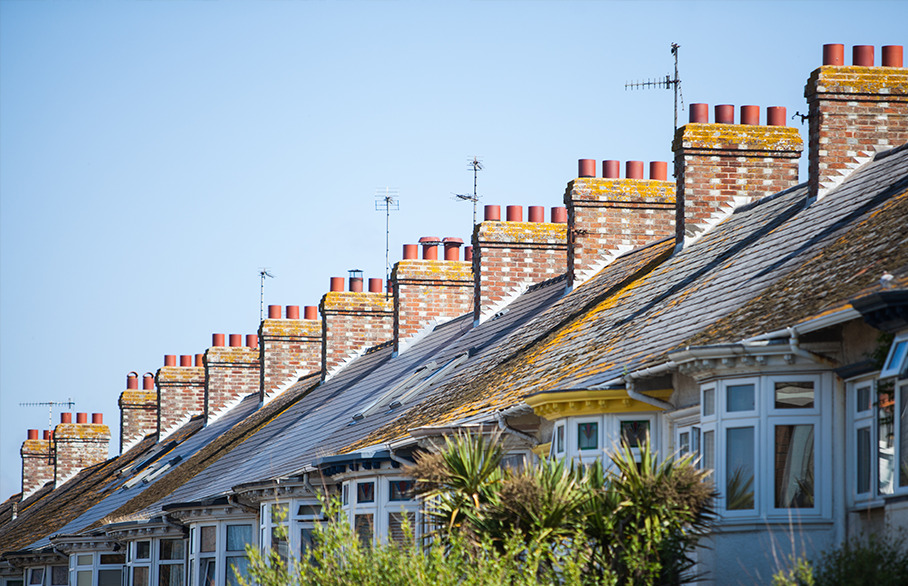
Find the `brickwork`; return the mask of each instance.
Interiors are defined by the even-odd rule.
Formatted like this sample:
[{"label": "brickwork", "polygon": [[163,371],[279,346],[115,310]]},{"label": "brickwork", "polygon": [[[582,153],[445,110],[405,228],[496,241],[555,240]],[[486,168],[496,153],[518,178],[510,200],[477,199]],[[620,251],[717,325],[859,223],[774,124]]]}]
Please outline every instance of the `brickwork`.
[{"label": "brickwork", "polygon": [[822,66],[812,73],[805,87],[805,93],[809,106],[809,168],[811,197],[818,197],[824,190],[836,185],[850,165],[865,157],[873,156],[877,149],[897,146],[908,142],[908,69],[891,67]]},{"label": "brickwork", "polygon": [[394,323],[393,299],[384,293],[360,292],[335,292],[325,293],[320,304],[320,312],[322,316],[322,376],[342,363],[353,353],[393,339]]},{"label": "brickwork", "polygon": [[568,184],[564,199],[568,212],[568,244],[567,271],[571,282],[594,269],[610,254],[639,247],[674,234],[675,208],[675,185],[669,181],[634,179],[578,178]]},{"label": "brickwork", "polygon": [[259,348],[237,347],[211,347],[205,353],[205,381],[204,410],[206,421],[210,421],[215,414],[232,402],[251,393],[259,393],[261,381]]},{"label": "brickwork", "polygon": [[52,451],[52,441],[43,439],[28,439],[23,442],[20,452],[22,460],[22,495],[26,496],[54,479],[54,455]]},{"label": "brickwork", "polygon": [[803,149],[803,142],[797,130],[789,127],[707,123],[690,123],[678,129],[673,144],[677,184],[676,197],[676,238],[691,236],[704,229],[731,208],[798,185],[798,160]]},{"label": "brickwork", "polygon": [[163,437],[163,433],[188,417],[199,415],[205,412],[205,392],[206,384],[205,369],[201,367],[166,366],[159,369],[156,375],[158,410],[158,416],[157,429],[159,437]]},{"label": "brickwork", "polygon": [[110,436],[110,431],[107,425],[87,423],[60,423],[54,429],[53,438],[55,453],[54,481],[56,487],[77,472],[87,467],[106,461],[108,457]]},{"label": "brickwork", "polygon": [[483,312],[505,299],[520,284],[534,284],[563,274],[567,266],[567,224],[544,223],[485,221],[475,227],[473,239],[474,311],[474,320],[479,320]]},{"label": "brickwork", "polygon": [[156,433],[158,426],[158,397],[156,391],[142,390],[126,390],[119,396],[120,420],[120,437],[119,448],[121,455],[124,446],[151,433]]},{"label": "brickwork", "polygon": [[399,348],[400,341],[416,334],[433,320],[440,318],[453,318],[472,311],[473,300],[473,279],[471,262],[463,261],[423,260],[401,260],[396,264],[392,273],[392,281],[394,285],[394,334],[395,351]]},{"label": "brickwork", "polygon": [[262,367],[260,371],[260,401],[289,382],[295,381],[301,375],[318,371],[322,365],[322,325],[320,321],[314,320],[286,319],[264,319],[259,330],[259,339]]}]

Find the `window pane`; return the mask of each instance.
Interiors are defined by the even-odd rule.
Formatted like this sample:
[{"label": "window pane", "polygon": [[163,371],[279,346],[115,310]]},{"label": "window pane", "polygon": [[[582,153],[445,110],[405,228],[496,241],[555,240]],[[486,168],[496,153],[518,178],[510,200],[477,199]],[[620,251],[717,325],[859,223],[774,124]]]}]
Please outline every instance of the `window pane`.
[{"label": "window pane", "polygon": [[814,408],[814,385],[812,381],[804,382],[775,382],[775,409],[811,408]]},{"label": "window pane", "polygon": [[39,585],[43,583],[44,568],[31,568],[29,574],[29,585]]},{"label": "window pane", "polygon": [[[908,354],[908,341],[899,341],[889,355],[889,359],[886,364],[884,370],[888,371],[898,367],[903,363],[907,352]],[[892,372],[893,375],[900,374],[897,372]]]},{"label": "window pane", "polygon": [[204,526],[200,528],[200,552],[212,552],[216,551],[216,526]]},{"label": "window pane", "polygon": [[583,450],[594,450],[598,449],[598,422],[578,423],[578,449]]},{"label": "window pane", "polygon": [[150,541],[140,541],[135,543],[136,553],[136,559],[150,559]]},{"label": "window pane", "polygon": [[373,540],[374,530],[373,514],[359,514],[355,515],[354,524],[354,531],[359,538],[362,544],[367,546],[372,544]]},{"label": "window pane", "polygon": [[289,551],[287,527],[283,525],[272,527],[271,542],[271,547],[273,551],[279,555],[282,559],[286,561],[289,555]]},{"label": "window pane", "polygon": [[369,503],[374,502],[375,498],[374,486],[374,482],[359,482],[357,485],[357,503]]},{"label": "window pane", "polygon": [[703,466],[707,470],[711,471],[715,470],[715,431],[704,431],[702,434]]},{"label": "window pane", "polygon": [[727,400],[726,411],[731,412],[750,411],[754,410],[755,405],[754,400],[754,384],[745,384],[743,385],[729,385],[726,389],[726,402]]},{"label": "window pane", "polygon": [[[414,512],[398,513],[390,512],[388,519],[388,539],[401,545],[407,545],[412,544],[415,530],[416,516]],[[404,521],[405,517],[407,527],[405,532],[404,525]]]},{"label": "window pane", "polygon": [[51,570],[51,582],[52,586],[66,586],[68,583],[68,566],[52,566]]},{"label": "window pane", "polygon": [[289,512],[287,503],[276,503],[271,505],[271,511],[272,523],[280,523],[286,520]]},{"label": "window pane", "polygon": [[247,571],[248,561],[245,556],[230,556],[226,558],[227,570],[226,582],[228,586],[239,586],[239,582],[236,575],[237,571],[248,582],[248,576]]},{"label": "window pane", "polygon": [[121,565],[125,563],[125,554],[100,554],[100,565]]},{"label": "window pane", "polygon": [[412,493],[414,486],[414,482],[409,480],[394,480],[389,483],[390,488],[389,501],[401,501],[410,500],[412,497]]},{"label": "window pane", "polygon": [[870,489],[870,480],[871,446],[871,436],[869,427],[857,429],[857,439],[856,453],[857,463],[857,478],[856,487],[857,493],[867,493]]},{"label": "window pane", "polygon": [[812,508],[814,504],[814,425],[783,425],[775,427],[775,508]]},{"label": "window pane", "polygon": [[93,562],[93,557],[90,553],[86,555],[76,555],[76,562],[78,566],[91,566]]},{"label": "window pane", "polygon": [[98,586],[121,586],[122,574],[121,569],[103,569],[98,572],[99,576],[98,581]]},{"label": "window pane", "polygon": [[754,427],[749,427],[727,429],[726,454],[726,510],[749,510],[754,508]]},{"label": "window pane", "polygon": [[690,432],[684,432],[679,434],[679,455],[682,456],[687,455],[690,451]]},{"label": "window pane", "polygon": [[202,558],[200,561],[200,586],[216,586],[216,564],[214,558]]},{"label": "window pane", "polygon": [[348,484],[343,484],[342,487],[342,504],[346,506],[349,502],[348,491],[349,493],[349,488]]},{"label": "window pane", "polygon": [[563,425],[559,425],[556,429],[556,453],[564,453],[564,434],[565,428]]},{"label": "window pane", "polygon": [[899,487],[908,486],[908,386],[902,386],[899,391],[899,437]]},{"label": "window pane", "polygon": [[714,415],[715,411],[715,389],[710,388],[703,391],[702,412],[703,416],[709,416]]},{"label": "window pane", "polygon": [[301,504],[298,508],[297,516],[321,516],[321,505],[311,505]]},{"label": "window pane", "polygon": [[308,551],[315,547],[315,533],[313,528],[305,527],[300,529],[300,558]]},{"label": "window pane", "polygon": [[183,586],[183,564],[162,564],[158,566],[158,586]]},{"label": "window pane", "polygon": [[161,560],[183,560],[185,556],[185,552],[184,541],[181,539],[161,539],[159,547]]},{"label": "window pane", "polygon": [[149,568],[145,566],[134,566],[133,569],[132,582],[132,586],[148,586],[148,572]]},{"label": "window pane", "polygon": [[244,524],[246,525],[227,525],[226,532],[227,545],[226,547],[227,551],[245,551],[246,545],[252,543],[252,525]]},{"label": "window pane", "polygon": [[878,433],[877,438],[878,444],[878,490],[880,494],[892,494],[894,486],[894,395],[892,379],[879,382],[877,399],[878,407]]},{"label": "window pane", "polygon": [[76,586],[92,586],[92,570],[83,570],[77,572]]},{"label": "window pane", "polygon": [[620,426],[622,442],[633,448],[639,447],[645,442],[649,434],[649,420],[637,420],[635,421],[621,421]]},{"label": "window pane", "polygon": [[857,389],[857,412],[865,412],[871,409],[871,387],[869,386],[864,386]]}]

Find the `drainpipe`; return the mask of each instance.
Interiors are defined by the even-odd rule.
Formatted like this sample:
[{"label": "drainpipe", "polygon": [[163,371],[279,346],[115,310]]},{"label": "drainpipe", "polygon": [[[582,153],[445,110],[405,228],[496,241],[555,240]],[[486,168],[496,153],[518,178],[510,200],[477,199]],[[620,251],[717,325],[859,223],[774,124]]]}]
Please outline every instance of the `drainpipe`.
[{"label": "drainpipe", "polygon": [[642,377],[664,373],[674,369],[677,365],[672,361],[656,366],[629,373],[623,377],[626,385],[626,391],[629,397],[636,400],[667,411],[674,409],[674,405],[666,401],[645,395],[635,390],[635,380]]},{"label": "drainpipe", "polygon": [[789,345],[793,353],[814,362],[819,362],[831,366],[838,366],[837,362],[810,351],[804,349],[799,346],[798,333],[796,326],[785,329],[789,336]]},{"label": "drainpipe", "polygon": [[496,411],[495,414],[499,429],[522,439],[530,443],[534,447],[538,446],[540,442],[534,437],[518,430],[508,425],[505,417],[502,413],[502,411]]}]

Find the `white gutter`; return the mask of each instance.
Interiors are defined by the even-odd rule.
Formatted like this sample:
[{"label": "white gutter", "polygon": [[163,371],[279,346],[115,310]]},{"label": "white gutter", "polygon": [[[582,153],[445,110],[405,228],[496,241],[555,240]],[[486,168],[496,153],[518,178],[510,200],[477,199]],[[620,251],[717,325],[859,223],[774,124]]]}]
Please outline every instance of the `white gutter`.
[{"label": "white gutter", "polygon": [[506,419],[501,410],[495,412],[495,416],[500,430],[520,438],[528,442],[533,446],[538,446],[540,442],[534,437],[518,430],[508,425]]},{"label": "white gutter", "polygon": [[665,410],[673,410],[675,406],[670,403],[663,400],[645,395],[635,390],[634,385],[635,380],[643,377],[661,374],[673,370],[677,365],[673,360],[660,365],[646,368],[628,373],[621,377],[617,377],[590,388],[595,389],[601,389],[617,385],[624,383],[627,394],[631,398],[646,404]]},{"label": "white gutter", "polygon": [[825,315],[817,317],[793,326],[762,334],[738,341],[739,344],[749,344],[755,342],[768,340],[787,336],[791,337],[791,330],[795,330],[799,334],[805,334],[856,319],[862,318],[861,313],[850,307],[845,309]]}]

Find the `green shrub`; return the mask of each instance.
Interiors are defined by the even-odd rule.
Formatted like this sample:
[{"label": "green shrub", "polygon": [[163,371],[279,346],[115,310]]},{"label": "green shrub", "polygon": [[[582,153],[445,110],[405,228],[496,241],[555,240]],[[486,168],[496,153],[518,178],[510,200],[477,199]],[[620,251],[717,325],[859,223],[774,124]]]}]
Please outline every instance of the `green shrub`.
[{"label": "green shrub", "polygon": [[810,564],[803,557],[792,561],[793,568],[778,571],[773,578],[773,586],[836,586],[840,585],[867,586],[900,586],[906,583],[908,575],[908,552],[903,538],[881,537],[871,535],[865,539],[853,539],[839,547],[825,552],[815,564]]}]

